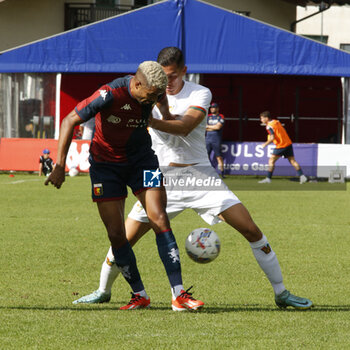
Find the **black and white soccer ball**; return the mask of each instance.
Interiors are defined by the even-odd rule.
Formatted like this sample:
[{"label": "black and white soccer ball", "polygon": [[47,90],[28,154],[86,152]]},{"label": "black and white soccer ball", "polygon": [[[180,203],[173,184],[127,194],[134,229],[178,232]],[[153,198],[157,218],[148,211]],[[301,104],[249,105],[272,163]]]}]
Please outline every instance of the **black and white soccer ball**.
[{"label": "black and white soccer ball", "polygon": [[187,238],[185,244],[185,248],[188,255],[192,260],[198,263],[208,263],[214,260],[219,255],[221,246],[219,238],[217,234],[213,230],[206,228],[197,228],[190,233]]}]

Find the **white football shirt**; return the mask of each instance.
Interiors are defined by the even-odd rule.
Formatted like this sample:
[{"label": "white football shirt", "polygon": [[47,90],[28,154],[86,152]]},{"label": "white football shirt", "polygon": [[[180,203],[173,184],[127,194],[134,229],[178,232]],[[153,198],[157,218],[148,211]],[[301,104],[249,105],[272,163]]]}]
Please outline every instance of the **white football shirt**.
[{"label": "white football shirt", "polygon": [[[207,153],[205,141],[206,118],[212,95],[209,89],[198,84],[186,81],[183,87],[179,93],[175,95],[167,95],[170,113],[177,115],[181,118],[190,107],[205,109],[206,114],[201,123],[186,136],[180,136],[167,133],[150,128],[150,134],[152,138],[152,147],[157,155],[160,166],[166,166],[171,162],[175,163],[190,164],[196,163],[202,165],[211,165]],[[162,119],[159,109],[155,106],[152,113],[154,118]]]}]

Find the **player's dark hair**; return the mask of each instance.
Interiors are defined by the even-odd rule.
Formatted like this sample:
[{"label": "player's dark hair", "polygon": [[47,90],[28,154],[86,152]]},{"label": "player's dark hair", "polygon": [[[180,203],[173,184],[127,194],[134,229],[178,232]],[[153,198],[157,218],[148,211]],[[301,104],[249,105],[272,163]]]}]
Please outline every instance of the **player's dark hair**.
[{"label": "player's dark hair", "polygon": [[157,62],[163,66],[164,67],[170,66],[171,65],[175,63],[177,67],[181,68],[184,67],[184,57],[182,52],[179,48],[175,47],[166,47],[161,50],[158,55]]},{"label": "player's dark hair", "polygon": [[265,112],[261,112],[260,115],[260,116],[264,117],[268,117],[266,118],[271,119],[271,115],[269,111],[263,111]]}]

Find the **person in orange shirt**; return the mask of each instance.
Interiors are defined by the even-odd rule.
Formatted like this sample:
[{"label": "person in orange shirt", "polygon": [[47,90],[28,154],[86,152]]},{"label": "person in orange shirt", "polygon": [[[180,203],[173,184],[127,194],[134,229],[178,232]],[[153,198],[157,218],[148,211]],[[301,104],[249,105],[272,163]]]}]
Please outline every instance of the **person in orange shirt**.
[{"label": "person in orange shirt", "polygon": [[260,120],[262,124],[266,126],[266,129],[268,133],[268,140],[264,143],[262,147],[264,148],[269,144],[273,143],[277,146],[273,151],[273,153],[269,159],[269,167],[267,177],[258,183],[271,183],[272,176],[275,166],[276,161],[282,156],[288,159],[291,165],[295,168],[300,179],[301,184],[307,182],[307,177],[304,175],[300,166],[294,157],[292,142],[282,124],[276,119],[272,119],[269,111],[265,111],[260,114]]}]

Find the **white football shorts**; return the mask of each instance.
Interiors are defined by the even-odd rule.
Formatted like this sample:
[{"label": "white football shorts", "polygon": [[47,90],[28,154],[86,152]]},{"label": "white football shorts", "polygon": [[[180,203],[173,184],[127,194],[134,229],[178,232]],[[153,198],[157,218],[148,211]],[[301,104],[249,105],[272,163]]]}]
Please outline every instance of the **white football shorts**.
[{"label": "white football shorts", "polygon": [[[164,176],[165,184],[167,195],[167,206],[166,211],[170,220],[174,218],[179,214],[186,209],[192,209],[206,221],[209,225],[213,225],[221,221],[218,215],[230,207],[241,202],[237,197],[226,185],[212,166],[197,166],[179,167],[166,167],[161,169]],[[147,215],[141,203],[137,201],[130,212],[128,216],[133,219],[140,222],[149,222]]]}]

